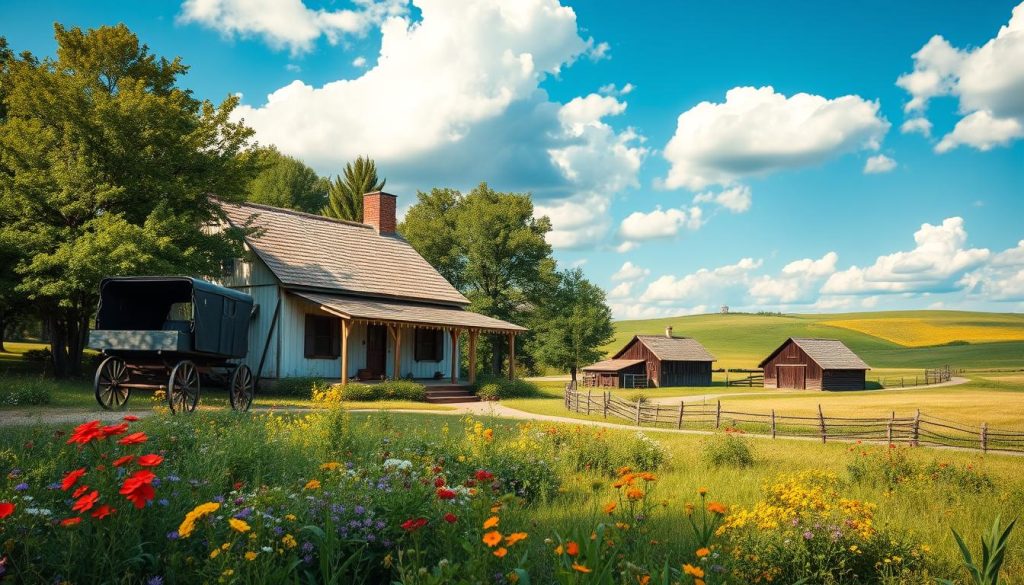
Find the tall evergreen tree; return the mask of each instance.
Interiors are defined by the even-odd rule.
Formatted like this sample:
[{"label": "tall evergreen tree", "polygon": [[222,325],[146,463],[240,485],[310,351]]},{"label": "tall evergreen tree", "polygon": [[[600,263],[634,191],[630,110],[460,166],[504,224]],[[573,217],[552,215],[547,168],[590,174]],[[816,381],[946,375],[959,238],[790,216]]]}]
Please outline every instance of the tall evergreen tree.
[{"label": "tall evergreen tree", "polygon": [[336,176],[329,186],[327,204],[320,213],[324,216],[358,222],[363,222],[363,194],[383,190],[386,180],[378,179],[377,169],[374,161],[367,157],[360,156],[353,162],[347,163],[343,171],[343,175]]},{"label": "tall evergreen tree", "polygon": [[225,201],[240,201],[253,172],[251,162],[241,155],[253,132],[230,117],[239,100],[230,96],[219,105],[196,99],[176,82],[188,69],[179,59],[157,58],[124,24],[85,30],[54,25],[58,57],[39,60],[28,53],[3,58],[0,69],[0,209],[14,210],[9,221],[0,222],[0,242],[18,241],[15,270],[20,280],[15,288],[44,317],[50,338],[55,372],[58,376],[78,375],[89,323],[96,307],[98,283],[104,276],[159,273],[216,274],[223,259],[240,254],[240,237],[232,231],[213,234],[204,228],[224,215],[211,193]]}]

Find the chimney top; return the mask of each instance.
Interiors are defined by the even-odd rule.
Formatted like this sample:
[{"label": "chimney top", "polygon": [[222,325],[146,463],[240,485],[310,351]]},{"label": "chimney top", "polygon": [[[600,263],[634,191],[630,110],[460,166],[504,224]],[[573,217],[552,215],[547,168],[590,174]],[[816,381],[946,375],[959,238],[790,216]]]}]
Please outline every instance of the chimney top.
[{"label": "chimney top", "polygon": [[397,231],[396,208],[397,196],[380,191],[363,194],[363,223],[372,226],[380,235],[392,235]]},{"label": "chimney top", "polygon": [[665,331],[665,335],[668,339],[673,337],[673,327],[671,326],[666,326]]}]

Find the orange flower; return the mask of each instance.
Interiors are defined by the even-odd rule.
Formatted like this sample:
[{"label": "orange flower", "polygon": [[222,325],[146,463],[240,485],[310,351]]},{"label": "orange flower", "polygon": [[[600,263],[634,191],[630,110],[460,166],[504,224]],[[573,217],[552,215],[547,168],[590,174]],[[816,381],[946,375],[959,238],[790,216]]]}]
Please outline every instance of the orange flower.
[{"label": "orange flower", "polygon": [[71,517],[65,519],[60,522],[61,526],[68,527],[76,525],[81,522],[81,517]]},{"label": "orange flower", "polygon": [[86,472],[86,468],[81,468],[67,473],[61,483],[61,490],[66,491],[72,487]]},{"label": "orange flower", "polygon": [[564,549],[563,547],[560,543],[556,548],[555,546],[554,552],[556,555],[560,555],[564,554]]},{"label": "orange flower", "polygon": [[315,490],[321,488],[321,481],[314,479],[308,481],[305,485],[303,489],[308,490]]},{"label": "orange flower", "polygon": [[579,553],[579,545],[574,541],[569,541],[566,545],[566,553],[570,556],[577,556]]},{"label": "orange flower", "polygon": [[103,433],[100,428],[100,420],[94,420],[80,425],[75,428],[66,443],[71,444],[78,443],[76,444],[84,445],[92,441],[103,437]]},{"label": "orange flower", "polygon": [[606,504],[605,504],[603,508],[603,512],[610,515],[615,510],[617,506],[617,502],[610,502]]},{"label": "orange flower", "polygon": [[125,496],[138,509],[142,509],[148,501],[152,500],[155,496],[155,491],[151,484],[156,476],[151,472],[146,470],[136,472],[124,481],[119,493]]},{"label": "orange flower", "polygon": [[638,501],[644,497],[645,493],[642,489],[636,488],[630,488],[626,493],[626,497],[631,501]]},{"label": "orange flower", "polygon": [[83,495],[83,494],[89,490],[89,485],[82,485],[75,489],[75,490],[72,494],[72,498],[76,499]]},{"label": "orange flower", "polygon": [[631,471],[631,468],[627,466],[622,466],[624,467],[621,467],[616,470],[616,474],[621,477],[627,474]]},{"label": "orange flower", "polygon": [[511,546],[527,538],[528,534],[524,532],[518,532],[510,534],[506,537],[505,542],[506,546]]},{"label": "orange flower", "polygon": [[643,480],[648,482],[652,482],[657,480],[656,476],[650,472],[641,472],[643,473],[636,474],[635,477]]},{"label": "orange flower", "polygon": [[102,519],[116,512],[116,510],[108,505],[104,504],[94,510],[91,516],[98,519]]},{"label": "orange flower", "polygon": [[705,496],[708,492],[708,488],[704,487],[699,487],[698,490],[698,494],[701,496]]},{"label": "orange flower", "polygon": [[115,460],[111,463],[115,467],[119,467],[126,464],[131,462],[135,457],[132,455],[126,455]]},{"label": "orange flower", "polygon": [[79,498],[72,507],[73,511],[82,512],[92,509],[99,497],[99,492],[95,490],[90,493]]},{"label": "orange flower", "polygon": [[489,428],[485,430],[484,429],[483,436],[489,441],[493,439],[493,430]]},{"label": "orange flower", "polygon": [[505,557],[508,551],[505,547],[499,547],[499,548],[495,550],[492,554],[497,557],[501,558]]},{"label": "orange flower", "polygon": [[703,569],[691,565],[687,563],[683,565],[683,570],[684,574],[692,576],[699,579],[703,578],[705,574]]},{"label": "orange flower", "polygon": [[124,417],[123,416],[123,420],[129,422],[135,422],[140,420],[139,417],[132,415],[128,415]]},{"label": "orange flower", "polygon": [[586,574],[591,572],[591,569],[587,568],[586,566],[575,563],[572,564],[572,569],[573,569],[578,572]]},{"label": "orange flower", "polygon": [[126,432],[128,428],[128,423],[121,423],[114,425],[104,426],[100,429],[103,439],[110,436],[122,434]]},{"label": "orange flower", "polygon": [[138,458],[137,465],[144,467],[154,467],[158,466],[162,463],[164,459],[162,456],[155,454],[146,454],[148,455],[143,455]]},{"label": "orange flower", "polygon": [[719,502],[715,501],[712,501],[707,504],[707,510],[715,514],[723,515],[727,514],[728,510],[727,506]]},{"label": "orange flower", "polygon": [[700,558],[707,557],[710,553],[710,549],[706,547],[702,547],[702,548],[696,550],[696,556]]},{"label": "orange flower", "polygon": [[136,432],[125,436],[118,441],[118,444],[123,445],[129,445],[140,444],[146,442],[148,438],[146,434],[142,432]]},{"label": "orange flower", "polygon": [[486,520],[483,524],[483,529],[486,530],[490,529],[498,525],[500,520],[498,516],[492,516]]},{"label": "orange flower", "polygon": [[649,575],[643,575],[641,576],[637,576],[637,580],[639,585],[649,585],[651,578]]},{"label": "orange flower", "polygon": [[498,531],[494,530],[484,534],[482,540],[488,547],[494,547],[500,543],[502,539],[502,534]]}]

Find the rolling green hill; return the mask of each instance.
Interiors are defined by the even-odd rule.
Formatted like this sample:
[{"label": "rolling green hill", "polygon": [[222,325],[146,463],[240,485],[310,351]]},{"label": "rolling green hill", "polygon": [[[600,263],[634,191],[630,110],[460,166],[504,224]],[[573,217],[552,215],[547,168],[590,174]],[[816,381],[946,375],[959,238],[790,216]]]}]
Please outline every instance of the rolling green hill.
[{"label": "rolling green hill", "polygon": [[675,335],[694,337],[719,359],[715,367],[735,368],[752,368],[788,337],[818,337],[840,339],[874,368],[921,368],[948,365],[959,368],[1024,368],[1024,315],[1013,313],[993,313],[950,311],[892,311],[842,314],[798,314],[781,316],[746,314],[714,314],[616,322],[616,338],[605,348],[610,354],[620,348],[633,334],[662,334],[666,326],[672,325]]}]

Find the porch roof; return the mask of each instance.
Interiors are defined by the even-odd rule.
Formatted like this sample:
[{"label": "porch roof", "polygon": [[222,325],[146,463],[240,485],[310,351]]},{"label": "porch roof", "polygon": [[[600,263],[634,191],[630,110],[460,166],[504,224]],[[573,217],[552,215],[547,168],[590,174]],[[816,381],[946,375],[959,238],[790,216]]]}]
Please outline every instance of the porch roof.
[{"label": "porch roof", "polygon": [[293,294],[317,305],[325,311],[349,320],[382,323],[406,324],[431,328],[447,328],[452,327],[491,332],[504,332],[515,333],[527,331],[524,327],[463,309],[458,307],[434,305],[389,299],[371,298],[297,291],[289,291]]},{"label": "porch roof", "polygon": [[583,367],[582,370],[587,371],[616,372],[645,362],[642,359],[609,359]]}]

